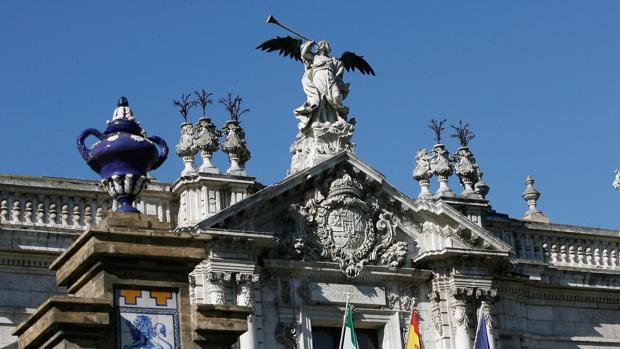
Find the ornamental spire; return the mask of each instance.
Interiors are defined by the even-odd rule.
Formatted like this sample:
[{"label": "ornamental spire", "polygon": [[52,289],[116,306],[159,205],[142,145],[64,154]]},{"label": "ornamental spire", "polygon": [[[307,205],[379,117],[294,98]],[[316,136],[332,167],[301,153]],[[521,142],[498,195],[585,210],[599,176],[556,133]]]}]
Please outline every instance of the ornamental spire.
[{"label": "ornamental spire", "polygon": [[546,223],[550,223],[550,219],[541,211],[537,207],[537,201],[540,196],[540,192],[537,191],[533,185],[535,181],[531,176],[527,176],[526,180],[525,178],[526,189],[522,195],[523,199],[528,203],[528,209],[523,218],[524,220],[541,222]]}]

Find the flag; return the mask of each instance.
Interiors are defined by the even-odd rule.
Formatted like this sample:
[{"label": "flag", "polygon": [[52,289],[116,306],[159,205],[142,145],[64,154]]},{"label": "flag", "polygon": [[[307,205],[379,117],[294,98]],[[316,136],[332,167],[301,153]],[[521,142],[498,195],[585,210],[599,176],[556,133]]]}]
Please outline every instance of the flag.
[{"label": "flag", "polygon": [[414,308],[412,312],[408,333],[406,349],[421,349],[419,330],[418,322],[416,313]]},{"label": "flag", "polygon": [[481,313],[477,331],[474,344],[474,349],[490,349],[489,340],[486,327],[487,327],[486,322],[484,315],[484,314]]},{"label": "flag", "polygon": [[350,308],[347,303],[345,318],[345,320],[343,323],[343,327],[342,336],[340,342],[340,349],[359,349],[357,339],[355,334],[352,316]]}]

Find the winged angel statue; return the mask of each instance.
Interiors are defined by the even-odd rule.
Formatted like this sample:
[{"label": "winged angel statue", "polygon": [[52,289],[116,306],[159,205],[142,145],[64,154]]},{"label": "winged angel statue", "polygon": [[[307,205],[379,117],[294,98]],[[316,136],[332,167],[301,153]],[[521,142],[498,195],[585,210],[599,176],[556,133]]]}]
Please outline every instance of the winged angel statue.
[{"label": "winged angel statue", "polygon": [[351,71],[359,70],[362,74],[375,75],[374,71],[363,57],[346,50],[339,58],[331,57],[331,48],[329,42],[324,40],[316,42],[306,38],[280,23],[270,15],[266,22],[278,25],[295,34],[298,38],[294,38],[290,36],[273,38],[259,45],[257,49],[269,52],[277,51],[282,56],[287,56],[304,64],[304,72],[301,82],[307,98],[303,104],[293,111],[299,121],[298,127],[301,132],[317,123],[324,124],[330,124],[340,120],[347,120],[349,109],[343,105],[343,100],[347,97],[349,90],[349,84],[343,81],[344,70]]}]

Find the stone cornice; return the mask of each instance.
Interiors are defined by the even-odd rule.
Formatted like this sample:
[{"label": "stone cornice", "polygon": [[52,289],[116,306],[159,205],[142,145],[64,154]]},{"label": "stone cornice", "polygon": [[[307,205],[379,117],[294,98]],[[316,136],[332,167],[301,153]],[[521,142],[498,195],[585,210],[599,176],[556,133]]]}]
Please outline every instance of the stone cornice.
[{"label": "stone cornice", "polygon": [[429,280],[432,275],[431,271],[422,269],[404,268],[391,268],[380,266],[367,265],[359,275],[353,280],[347,278],[341,271],[336,263],[300,261],[276,259],[266,259],[263,266],[274,276],[285,276],[288,278],[297,278],[309,281],[334,281],[346,283],[354,282],[357,283],[369,282],[394,283],[411,283],[415,284]]}]

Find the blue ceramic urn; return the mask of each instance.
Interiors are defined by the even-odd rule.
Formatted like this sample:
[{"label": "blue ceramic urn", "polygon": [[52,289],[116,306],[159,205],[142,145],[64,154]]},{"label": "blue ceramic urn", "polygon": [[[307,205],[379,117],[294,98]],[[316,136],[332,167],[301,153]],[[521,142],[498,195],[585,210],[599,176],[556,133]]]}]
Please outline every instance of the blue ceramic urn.
[{"label": "blue ceramic urn", "polygon": [[[168,153],[168,147],[164,140],[156,136],[147,137],[145,132],[134,118],[126,98],[121,96],[114,112],[112,120],[108,122],[107,129],[102,133],[96,129],[90,128],[82,131],[77,140],[77,147],[82,156],[89,166],[102,177],[102,184],[107,191],[117,204],[116,211],[127,212],[140,212],[131,205],[138,195],[146,185],[148,172],[157,168],[166,160]],[[85,139],[92,135],[99,140],[89,148],[84,144]]]}]

